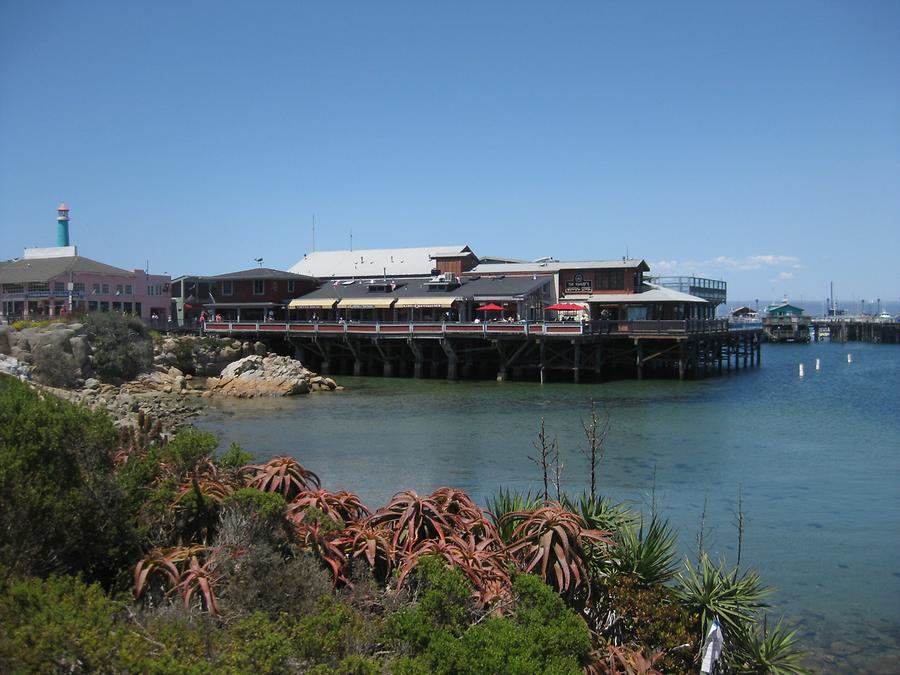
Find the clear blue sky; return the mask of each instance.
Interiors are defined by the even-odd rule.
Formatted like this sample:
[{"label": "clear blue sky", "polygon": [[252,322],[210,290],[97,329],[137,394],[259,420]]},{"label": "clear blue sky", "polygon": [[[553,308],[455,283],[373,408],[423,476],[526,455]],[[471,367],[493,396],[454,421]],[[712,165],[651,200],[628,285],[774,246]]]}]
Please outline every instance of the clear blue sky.
[{"label": "clear blue sky", "polygon": [[55,243],[55,206],[64,199],[72,208],[72,236],[81,254],[117,265],[173,274],[220,273],[251,267],[256,256],[267,266],[286,268],[312,248],[311,217],[315,212],[317,249],[348,248],[351,229],[355,248],[467,243],[478,253],[526,258],[550,255],[563,259],[642,257],[658,272],[693,272],[729,280],[731,298],[823,299],[833,278],[839,297],[899,299],[900,282],[900,1],[817,2],[499,3],[102,2],[68,1],[0,3],[0,259],[21,255],[22,247]]}]

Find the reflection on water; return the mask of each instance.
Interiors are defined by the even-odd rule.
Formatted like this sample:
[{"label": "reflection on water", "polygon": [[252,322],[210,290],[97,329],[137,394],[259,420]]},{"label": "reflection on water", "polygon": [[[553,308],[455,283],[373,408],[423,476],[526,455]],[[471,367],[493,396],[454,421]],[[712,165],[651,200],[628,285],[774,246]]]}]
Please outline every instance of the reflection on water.
[{"label": "reflection on water", "polygon": [[[900,447],[900,350],[897,346],[822,343],[810,345],[766,345],[761,368],[696,382],[652,381],[582,385],[342,378],[347,391],[273,401],[238,401],[218,404],[197,426],[217,432],[225,446],[234,440],[261,459],[289,453],[320,475],[326,487],[353,489],[372,507],[385,503],[400,488],[428,492],[443,484],[462,488],[481,503],[500,486],[536,491],[539,475],[528,457],[542,416],[549,434],[558,436],[565,463],[564,486],[572,494],[588,488],[582,424],[593,398],[609,409],[613,425],[599,479],[602,493],[647,510],[652,490],[661,512],[679,528],[684,554],[695,555],[692,546],[706,502],[707,548],[731,559],[736,551],[735,509],[740,489],[747,522],[743,558],[763,571],[765,580],[779,587],[772,615],[783,613],[800,621],[805,643],[817,653],[813,663],[824,669],[891,673],[900,661],[900,461],[897,454]],[[796,376],[800,362],[806,363],[806,378]],[[822,370],[814,371],[814,358],[821,358]],[[853,365],[847,365],[846,352],[853,351]]]}]

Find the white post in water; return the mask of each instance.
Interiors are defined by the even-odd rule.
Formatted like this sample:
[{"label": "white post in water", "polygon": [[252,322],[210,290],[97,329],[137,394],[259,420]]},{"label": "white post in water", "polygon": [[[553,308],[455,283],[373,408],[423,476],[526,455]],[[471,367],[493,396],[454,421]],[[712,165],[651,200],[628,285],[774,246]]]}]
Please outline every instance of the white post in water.
[{"label": "white post in water", "polygon": [[804,367],[802,363],[800,364],[799,365],[799,377],[804,377]]},{"label": "white post in water", "polygon": [[818,371],[820,370],[820,359],[818,358],[816,358],[815,363],[815,370]]},{"label": "white post in water", "polygon": [[849,353],[847,355],[847,360],[848,364],[852,364],[852,355],[853,354]]}]

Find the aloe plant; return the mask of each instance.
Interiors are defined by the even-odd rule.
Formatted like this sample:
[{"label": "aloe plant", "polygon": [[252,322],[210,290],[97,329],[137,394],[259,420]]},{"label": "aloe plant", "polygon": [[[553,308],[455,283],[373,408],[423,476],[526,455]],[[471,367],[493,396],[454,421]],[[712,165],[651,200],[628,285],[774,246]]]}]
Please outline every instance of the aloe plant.
[{"label": "aloe plant", "polygon": [[608,545],[614,545],[608,532],[588,528],[580,516],[567,510],[559,503],[551,502],[533,511],[506,513],[504,520],[519,520],[512,534],[512,543],[507,550],[518,560],[524,571],[537,574],[562,594],[575,592],[587,582],[587,566],[585,544],[590,543]]},{"label": "aloe plant", "polygon": [[332,492],[322,489],[303,491],[297,495],[288,507],[289,515],[297,512],[301,512],[310,507],[317,508],[332,519],[346,523],[353,522],[369,515],[369,511],[356,494],[346,491]]},{"label": "aloe plant", "polygon": [[369,519],[370,525],[386,527],[393,532],[392,545],[397,550],[410,551],[422,540],[434,538],[443,539],[450,533],[458,529],[464,529],[462,519],[453,514],[446,513],[439,502],[429,497],[422,497],[411,490],[397,493],[388,504],[374,513]]},{"label": "aloe plant", "polygon": [[674,589],[677,597],[688,610],[697,614],[701,622],[701,630],[705,633],[711,620],[717,616],[726,631],[726,635],[739,634],[744,627],[753,620],[757,611],[768,606],[763,600],[774,589],[763,585],[759,576],[755,571],[749,570],[739,576],[723,562],[715,566],[706,553],[702,553],[697,568],[689,560],[685,560],[685,571],[678,574],[678,583]]},{"label": "aloe plant", "polygon": [[251,475],[246,485],[263,491],[279,493],[290,503],[298,494],[306,490],[320,489],[320,480],[316,474],[306,469],[292,457],[278,457],[260,465],[252,465],[245,467],[245,471]]},{"label": "aloe plant", "polygon": [[635,522],[635,514],[622,504],[613,502],[607,497],[596,496],[592,498],[589,494],[584,493],[576,500],[564,495],[563,503],[568,509],[580,515],[590,527],[615,532]]}]

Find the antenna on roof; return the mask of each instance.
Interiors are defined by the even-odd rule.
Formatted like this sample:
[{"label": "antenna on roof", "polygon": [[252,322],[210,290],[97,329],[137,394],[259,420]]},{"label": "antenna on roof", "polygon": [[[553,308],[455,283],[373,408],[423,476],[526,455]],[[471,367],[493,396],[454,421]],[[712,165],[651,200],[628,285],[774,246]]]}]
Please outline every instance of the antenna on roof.
[{"label": "antenna on roof", "polygon": [[263,258],[261,257],[257,258],[254,258],[254,261],[257,262],[258,265],[261,269],[262,261],[263,263]]}]

